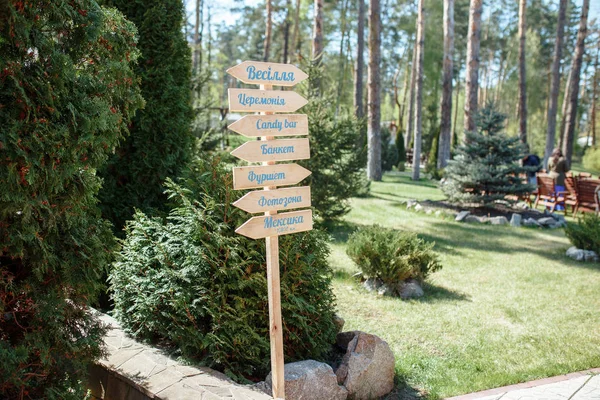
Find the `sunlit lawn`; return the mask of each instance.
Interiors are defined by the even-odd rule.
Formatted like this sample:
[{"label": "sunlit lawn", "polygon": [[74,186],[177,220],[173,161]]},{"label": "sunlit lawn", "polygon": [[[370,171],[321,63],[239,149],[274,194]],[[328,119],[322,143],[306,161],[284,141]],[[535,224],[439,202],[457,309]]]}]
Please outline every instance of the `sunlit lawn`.
[{"label": "sunlit lawn", "polygon": [[[451,219],[407,211],[403,202],[408,199],[440,199],[444,197],[434,183],[426,181],[414,184],[406,174],[385,175],[383,182],[373,184],[371,198],[352,199],[353,211],[334,230],[331,260],[336,272],[334,283],[339,312],[346,321],[345,330],[361,330],[376,334],[388,342],[396,356],[396,368],[400,389],[406,384],[436,399],[600,366],[600,264],[580,264],[564,256],[569,244],[562,230],[543,230],[505,226],[468,225],[455,222]],[[344,252],[348,233],[360,225],[374,223],[417,233],[434,242],[445,267],[431,277],[423,300],[409,301],[382,297],[364,290],[353,276],[358,270]]]}]

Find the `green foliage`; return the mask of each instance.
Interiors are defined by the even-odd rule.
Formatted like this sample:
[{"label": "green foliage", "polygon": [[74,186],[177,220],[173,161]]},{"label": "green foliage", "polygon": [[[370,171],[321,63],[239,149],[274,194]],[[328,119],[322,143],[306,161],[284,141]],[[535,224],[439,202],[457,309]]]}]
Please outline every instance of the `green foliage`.
[{"label": "green foliage", "polygon": [[99,279],[108,262],[115,243],[108,222],[100,218],[96,197],[101,182],[95,172],[106,160],[126,131],[129,120],[142,101],[132,67],[137,57],[135,27],[115,10],[101,9],[94,0],[59,1],[39,0],[35,1],[2,3],[0,12],[0,149],[0,315],[0,399],[80,399],[84,397],[80,381],[85,379],[87,363],[99,356],[103,325],[89,314],[87,306],[100,287]]},{"label": "green foliage", "polygon": [[532,192],[533,186],[522,183],[520,175],[536,167],[524,167],[519,164],[525,154],[525,149],[517,137],[508,137],[500,132],[503,128],[506,117],[495,111],[494,106],[490,104],[480,110],[476,119],[478,132],[466,132],[466,142],[457,148],[455,158],[449,161],[446,171],[447,182],[442,186],[443,192],[451,202],[490,204],[497,200],[506,200],[506,195],[518,195]]},{"label": "green foliage", "polygon": [[600,171],[600,147],[596,146],[597,147],[592,147],[587,149],[583,157],[583,165],[586,169],[594,171]]},{"label": "green foliage", "polygon": [[590,214],[584,214],[583,218],[578,218],[578,223],[568,223],[565,229],[565,234],[573,245],[580,249],[596,251],[595,252],[600,255],[600,217]]},{"label": "green foliage", "polygon": [[[167,185],[169,197],[174,206],[166,221],[137,212],[126,228],[127,235],[110,278],[114,295],[116,315],[127,329],[138,337],[150,339],[165,339],[178,347],[184,356],[200,360],[233,376],[244,377],[263,377],[270,370],[269,343],[269,325],[266,276],[265,241],[248,239],[235,233],[235,229],[249,218],[248,214],[231,205],[243,194],[233,190],[232,176],[217,160],[196,161],[181,186],[169,181]],[[335,339],[336,330],[333,324],[334,298],[330,285],[331,272],[327,259],[329,250],[325,236],[315,229],[309,232],[279,237],[285,358],[288,362],[307,358],[322,359]]]},{"label": "green foliage", "polygon": [[437,167],[439,146],[439,129],[438,134],[433,137],[433,141],[429,153],[425,170],[428,173],[432,174],[433,179],[438,179],[442,177]]},{"label": "green foliage", "polygon": [[336,116],[334,96],[328,94],[322,95],[317,93],[312,84],[319,81],[322,74],[322,68],[307,64],[302,68],[309,74],[311,83],[303,94],[309,99],[309,103],[301,110],[308,115],[310,131],[309,137],[311,152],[311,159],[297,162],[313,173],[304,182],[311,185],[312,204],[318,216],[324,220],[334,220],[346,214],[350,210],[348,199],[368,190],[368,183],[364,170],[366,163],[366,144],[361,133],[364,129],[364,121],[359,121],[353,116]]},{"label": "green foliage", "polygon": [[120,147],[102,172],[104,183],[100,196],[103,215],[110,219],[119,231],[126,221],[131,218],[135,207],[147,212],[162,210],[165,200],[163,184],[166,178],[178,176],[191,156],[193,139],[190,131],[192,118],[191,90],[191,57],[189,48],[182,31],[184,8],[181,0],[103,0],[107,4],[116,7],[138,26],[140,58],[136,73],[141,79],[143,96],[146,101],[145,109],[138,111],[130,126],[130,135]]},{"label": "green foliage", "polygon": [[377,225],[373,225],[360,229],[351,235],[347,244],[347,254],[353,260],[364,275],[371,278],[378,278],[387,284],[397,283],[411,278],[422,281],[432,273],[442,268],[437,255],[433,250],[434,243],[428,243],[413,233],[403,232]]},{"label": "green foliage", "polygon": [[405,164],[407,160],[405,147],[404,138],[401,126],[397,129],[395,145],[396,144],[398,159],[398,164],[397,166],[399,171],[405,171]]},{"label": "green foliage", "polygon": [[388,127],[383,127],[381,130],[382,157],[382,171],[391,171],[394,166],[398,165],[399,155],[396,145],[391,143],[391,133]]}]

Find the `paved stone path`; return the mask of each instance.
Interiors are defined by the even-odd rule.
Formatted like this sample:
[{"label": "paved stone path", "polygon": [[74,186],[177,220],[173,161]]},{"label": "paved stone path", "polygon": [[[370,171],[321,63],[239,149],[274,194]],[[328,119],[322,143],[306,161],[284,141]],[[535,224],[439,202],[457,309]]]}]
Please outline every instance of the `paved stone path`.
[{"label": "paved stone path", "polygon": [[498,388],[451,398],[445,400],[600,400],[600,368],[596,369],[549,378]]},{"label": "paved stone path", "polygon": [[100,366],[114,374],[118,374],[138,391],[142,392],[144,396],[128,396],[122,392],[129,390],[123,384],[119,385],[104,384],[100,391],[105,393],[101,398],[111,399],[118,398],[144,398],[167,400],[218,400],[222,399],[245,400],[267,400],[271,397],[251,387],[237,384],[223,374],[208,368],[200,368],[188,366],[181,364],[154,348],[147,346],[127,337],[115,319],[105,314],[100,314],[100,319],[109,326],[109,330],[104,340],[107,346],[107,356],[97,362]]}]

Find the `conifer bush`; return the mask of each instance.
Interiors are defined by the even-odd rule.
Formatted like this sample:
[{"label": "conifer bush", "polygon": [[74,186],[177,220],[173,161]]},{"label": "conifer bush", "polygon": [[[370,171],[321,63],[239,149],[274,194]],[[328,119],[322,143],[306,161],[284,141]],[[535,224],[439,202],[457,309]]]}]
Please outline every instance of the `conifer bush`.
[{"label": "conifer bush", "polygon": [[401,127],[398,127],[397,131],[395,144],[397,149],[398,157],[398,171],[405,171],[405,165],[407,160],[403,132]]},{"label": "conifer bush", "polygon": [[[168,194],[173,207],[167,219],[152,218],[140,212],[128,223],[124,243],[110,277],[117,316],[125,328],[140,338],[165,340],[177,347],[185,357],[196,359],[237,378],[263,378],[270,369],[269,325],[267,295],[265,241],[248,239],[233,231],[251,216],[231,205],[244,193],[233,190],[232,175],[216,160],[198,160],[179,184],[168,182]],[[335,340],[336,330],[333,324],[334,298],[330,285],[331,271],[327,261],[329,251],[325,237],[320,231],[314,230],[309,232],[280,236],[280,254],[284,349],[287,362],[305,359],[323,359]]]},{"label": "conifer bush", "polygon": [[567,237],[573,245],[580,249],[587,250],[591,250],[600,255],[600,217],[592,214],[584,214],[584,216],[579,218],[578,219],[577,223],[569,222],[564,230]]},{"label": "conifer bush", "polygon": [[106,160],[126,131],[128,121],[142,101],[132,67],[137,57],[135,27],[116,10],[100,8],[93,0],[31,0],[0,3],[0,213],[0,399],[82,399],[83,395],[80,382],[87,372],[87,363],[99,356],[103,325],[88,313],[87,305],[100,287],[99,278],[107,266],[114,243],[109,223],[100,218],[96,197],[101,182],[95,172]]},{"label": "conifer bush", "polygon": [[441,264],[437,255],[433,250],[435,243],[428,243],[413,233],[404,232],[376,225],[360,228],[349,237],[347,249],[347,254],[357,265],[364,276],[379,279],[386,284],[393,284],[412,279],[423,281],[432,273],[442,268]]},{"label": "conifer bush", "polygon": [[600,145],[595,147],[591,147],[586,150],[582,160],[583,161],[583,165],[586,169],[594,171],[600,171]]},{"label": "conifer bush", "polygon": [[498,200],[507,200],[506,195],[513,195],[520,196],[533,191],[534,187],[523,182],[521,175],[537,167],[524,167],[519,163],[525,155],[526,149],[520,142],[518,137],[509,137],[502,133],[506,116],[496,111],[493,105],[489,104],[480,110],[476,118],[477,132],[465,132],[466,137],[465,142],[456,149],[454,159],[449,161],[445,171],[447,180],[441,188],[450,202],[463,203],[490,204]]},{"label": "conifer bush", "polygon": [[311,186],[312,204],[318,217],[325,221],[339,219],[350,211],[349,198],[368,193],[369,183],[366,178],[365,170],[367,157],[366,136],[361,133],[366,131],[365,120],[358,120],[352,115],[336,116],[334,97],[330,94],[322,94],[314,88],[322,78],[323,67],[308,64],[301,67],[310,76],[308,85],[302,93],[310,102],[299,111],[308,114],[311,159],[296,162],[313,172],[303,183]]},{"label": "conifer bush", "polygon": [[167,177],[177,177],[191,158],[193,143],[191,125],[193,116],[191,98],[191,53],[183,32],[184,8],[182,0],[103,0],[104,4],[116,7],[138,27],[140,59],[135,71],[141,80],[142,94],[146,102],[145,108],[137,112],[130,125],[130,134],[117,150],[101,173],[104,181],[100,195],[102,214],[114,224],[116,231],[121,230],[126,220],[132,218],[135,207],[145,212],[164,211],[165,200],[163,183]]}]

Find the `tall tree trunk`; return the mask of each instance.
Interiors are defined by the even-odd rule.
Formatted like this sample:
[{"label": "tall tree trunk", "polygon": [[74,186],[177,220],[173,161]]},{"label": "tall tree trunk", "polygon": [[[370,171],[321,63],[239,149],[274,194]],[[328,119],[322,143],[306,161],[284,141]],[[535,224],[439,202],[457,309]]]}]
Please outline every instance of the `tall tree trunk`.
[{"label": "tall tree trunk", "polygon": [[405,143],[405,149],[408,150],[409,149],[412,138],[414,126],[414,112],[415,94],[416,82],[417,44],[415,38],[415,44],[413,47],[413,54],[411,67],[410,82],[410,95],[408,109]]},{"label": "tall tree trunk", "polygon": [[266,0],[266,28],[264,42],[264,50],[263,61],[269,61],[271,43],[272,39],[272,0]]},{"label": "tall tree trunk", "polygon": [[369,15],[369,52],[368,75],[368,152],[367,175],[369,180],[381,181],[382,176],[380,122],[381,117],[380,112],[380,103],[381,99],[380,88],[381,39],[380,0],[370,0]]},{"label": "tall tree trunk", "polygon": [[412,180],[419,180],[420,176],[420,163],[422,135],[422,108],[423,86],[423,70],[424,48],[424,25],[423,4],[424,0],[418,0],[417,33],[417,38],[416,42],[417,52],[416,86],[415,90],[414,131],[414,142],[413,163]]},{"label": "tall tree trunk", "polygon": [[587,34],[587,22],[590,0],[583,0],[582,11],[579,30],[577,37],[577,42],[575,52],[575,61],[573,65],[569,101],[566,120],[565,132],[562,151],[567,161],[567,166],[571,166],[575,128],[577,117],[577,112],[580,76],[583,59],[585,42]]},{"label": "tall tree trunk", "polygon": [[564,141],[565,136],[566,118],[568,108],[570,92],[573,64],[575,60],[573,56],[571,66],[571,68],[569,71],[565,85],[562,108],[561,109],[561,124],[559,134],[559,143],[558,148],[562,149]]},{"label": "tall tree trunk", "polygon": [[450,157],[451,148],[452,106],[452,92],[453,70],[454,36],[454,0],[444,0],[444,47],[442,100],[441,109],[441,120],[438,155],[438,163],[437,167],[440,169],[445,168]]},{"label": "tall tree trunk", "polygon": [[591,127],[592,146],[596,146],[596,111],[597,105],[596,105],[598,82],[598,73],[599,59],[600,45],[600,41],[599,41],[596,54],[594,74],[593,83],[593,87],[591,111],[590,115],[591,115]]},{"label": "tall tree trunk", "polygon": [[526,47],[526,6],[527,0],[520,0],[519,5],[519,25],[518,29],[519,37],[519,98],[518,102],[519,112],[519,138],[522,143],[527,143],[527,105],[526,82],[526,61],[525,57]]},{"label": "tall tree trunk", "polygon": [[468,32],[467,55],[466,87],[465,92],[464,121],[464,127],[465,131],[476,131],[475,117],[478,105],[478,91],[479,65],[480,39],[481,29],[480,29],[482,10],[482,0],[471,0],[470,3]]},{"label": "tall tree trunk", "polygon": [[209,3],[207,6],[207,25],[208,33],[207,54],[207,65],[209,71],[211,67],[211,65],[212,45],[211,20],[212,22],[211,6]]},{"label": "tall tree trunk", "polygon": [[195,17],[194,38],[193,65],[193,69],[194,73],[198,73],[201,66],[202,48],[202,41],[203,19],[203,0],[197,0],[196,3]]},{"label": "tall tree trunk", "polygon": [[[452,145],[455,141],[455,137],[457,133],[456,130],[458,115],[458,109],[460,90],[460,79],[457,78],[456,91],[456,97],[454,111],[454,118],[452,131],[451,142],[451,147],[452,149]],[[462,65],[459,65],[458,71],[460,76],[460,70],[462,69]]]},{"label": "tall tree trunk", "polygon": [[291,42],[292,50],[294,56],[295,54],[294,59],[297,60],[298,50],[298,38],[299,32],[300,16],[300,12],[301,0],[296,0],[295,8],[294,21],[294,29]]},{"label": "tall tree trunk", "polygon": [[364,0],[358,0],[357,48],[355,73],[354,82],[354,111],[357,118],[361,118],[364,116],[363,95],[363,85],[364,63],[364,35],[365,5]]},{"label": "tall tree trunk", "polygon": [[399,106],[399,116],[398,129],[401,130],[404,125],[404,117],[406,105],[406,102],[408,90],[409,65],[410,64],[406,63],[406,67],[405,69],[403,83],[403,87],[402,91],[403,93],[402,102]]},{"label": "tall tree trunk", "polygon": [[323,51],[323,33],[322,29],[323,25],[323,0],[314,0],[314,15],[313,38],[313,48],[312,57],[315,62],[320,63]]},{"label": "tall tree trunk", "polygon": [[284,26],[284,36],[283,59],[283,63],[290,63],[289,50],[289,42],[291,23],[291,0],[286,0],[286,14]]},{"label": "tall tree trunk", "polygon": [[339,54],[339,66],[337,92],[336,106],[335,115],[337,116],[339,112],[342,97],[344,88],[345,76],[346,54],[344,53],[344,49],[345,41],[348,41],[346,29],[347,25],[347,13],[349,0],[341,0],[341,36]]}]

